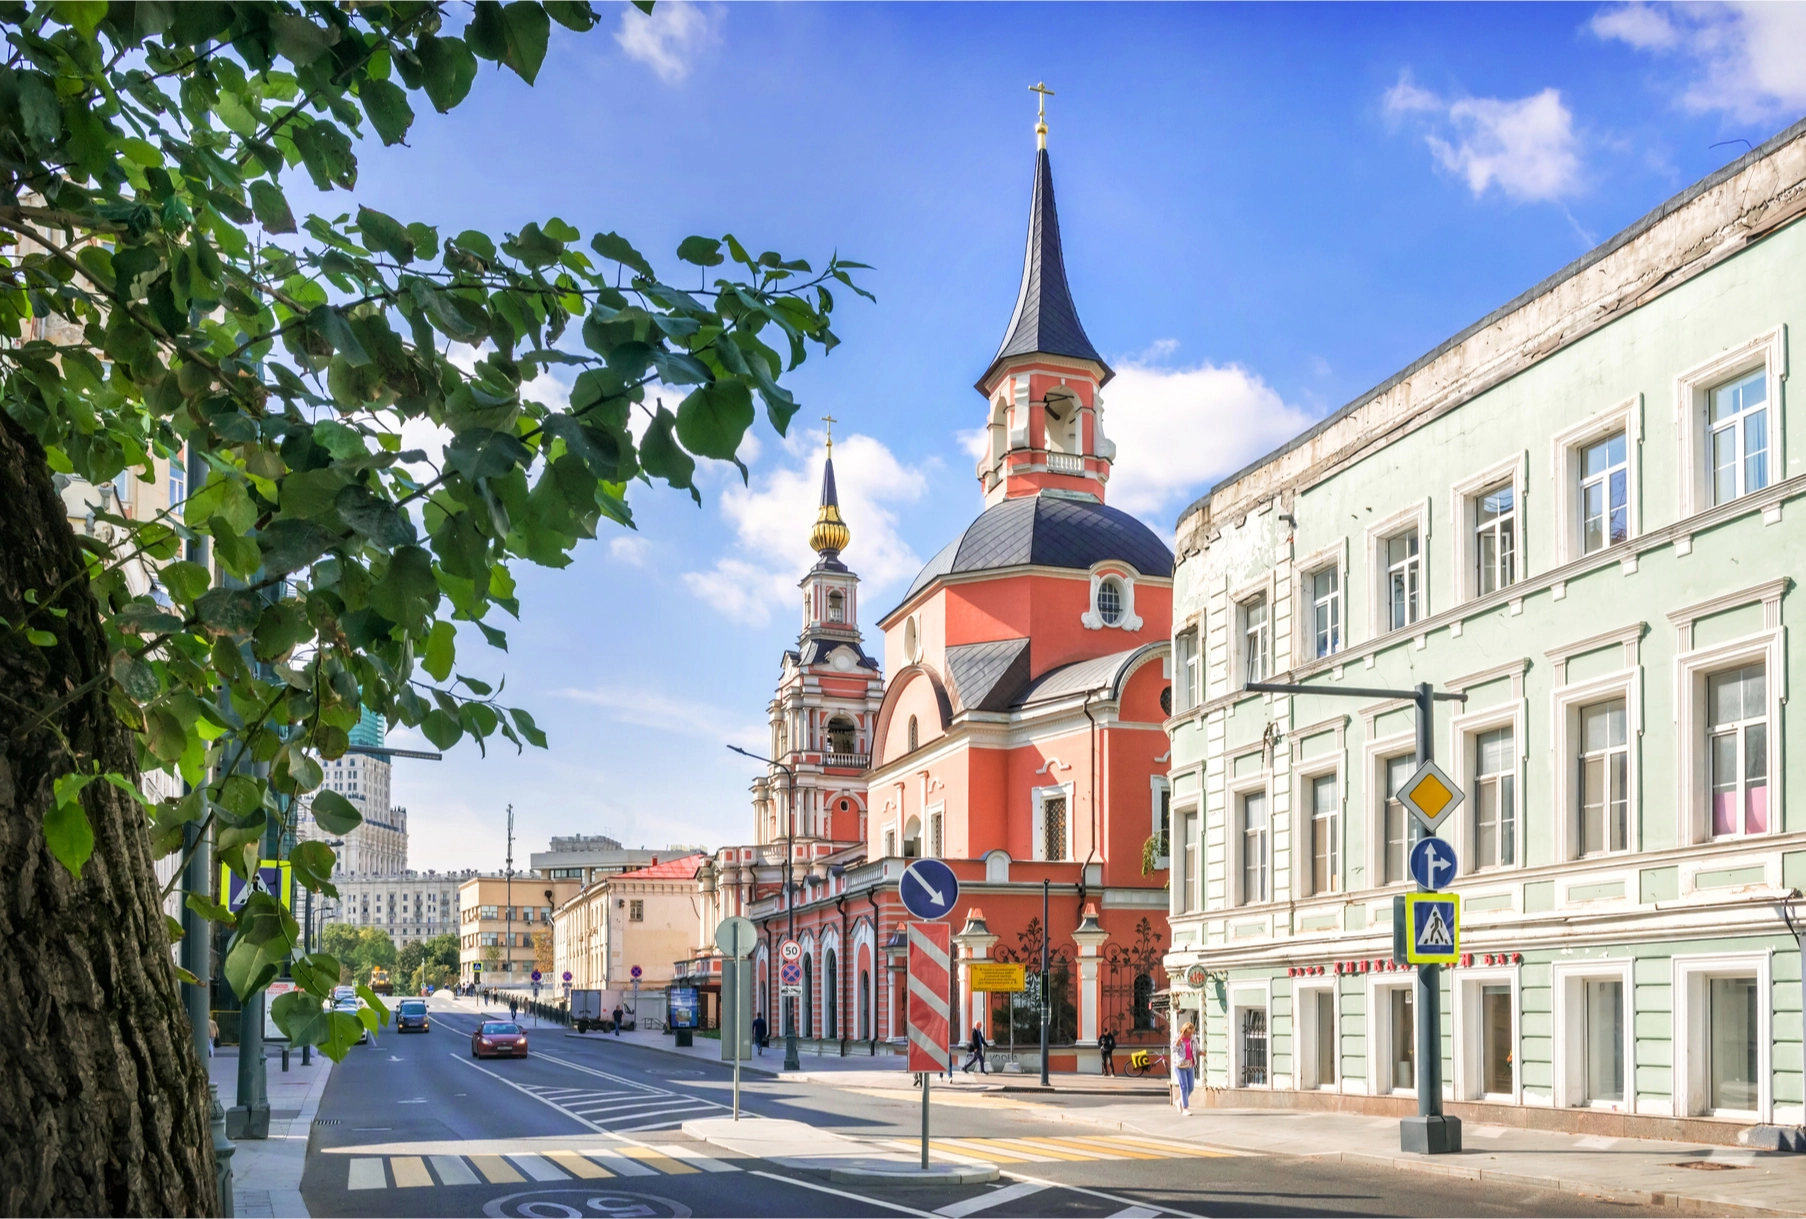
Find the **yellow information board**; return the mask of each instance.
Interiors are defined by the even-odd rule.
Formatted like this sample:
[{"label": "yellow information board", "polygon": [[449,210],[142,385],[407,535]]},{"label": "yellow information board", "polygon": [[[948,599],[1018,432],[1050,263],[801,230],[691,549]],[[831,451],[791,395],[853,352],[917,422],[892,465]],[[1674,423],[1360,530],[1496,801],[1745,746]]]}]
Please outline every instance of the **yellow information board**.
[{"label": "yellow information board", "polygon": [[1025,967],[1021,964],[989,963],[973,963],[970,967],[970,989],[975,992],[1025,992]]}]

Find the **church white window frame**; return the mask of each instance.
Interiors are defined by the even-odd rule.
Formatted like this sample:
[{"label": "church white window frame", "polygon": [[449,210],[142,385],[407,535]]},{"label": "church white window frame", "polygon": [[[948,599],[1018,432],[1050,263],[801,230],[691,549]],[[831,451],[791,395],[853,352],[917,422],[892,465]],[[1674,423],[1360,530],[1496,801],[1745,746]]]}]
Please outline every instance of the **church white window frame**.
[{"label": "church white window frame", "polygon": [[[1642,849],[1642,823],[1640,797],[1643,674],[1640,662],[1640,640],[1648,626],[1641,622],[1545,652],[1552,668],[1551,719],[1555,822],[1558,836],[1554,856],[1557,863],[1634,854]],[[1582,792],[1579,778],[1582,737],[1581,717],[1583,710],[1616,700],[1624,702],[1628,760],[1626,782],[1627,825],[1625,845],[1621,851],[1607,850],[1584,856],[1580,853]],[[1615,646],[1622,648],[1622,665],[1618,670],[1581,681],[1566,680],[1569,660]]]},{"label": "church white window frame", "polygon": [[[1504,592],[1507,588],[1523,582],[1529,574],[1525,504],[1526,454],[1519,452],[1455,484],[1451,489],[1451,515],[1460,525],[1454,532],[1455,560],[1458,585],[1457,601],[1465,602]],[[1503,579],[1492,588],[1482,592],[1481,532],[1500,536],[1502,532],[1511,539]],[[1491,525],[1483,526],[1480,515],[1482,501],[1491,494],[1507,487],[1511,490],[1511,504]],[[1425,549],[1420,540],[1420,557]],[[1499,562],[1493,564],[1496,574]]]},{"label": "church white window frame", "polygon": [[[1597,554],[1637,538],[1642,532],[1640,476],[1643,417],[1643,396],[1639,393],[1562,431],[1551,438],[1551,476],[1556,489],[1557,520],[1555,562],[1557,566],[1585,557],[1583,510],[1583,485],[1587,479],[1583,458],[1587,450],[1621,432],[1624,437],[1626,453],[1626,487],[1627,535],[1623,542],[1614,543],[1608,538]],[[1609,486],[1607,504],[1609,521]]]},{"label": "church white window frame", "polygon": [[[1781,578],[1672,612],[1668,616],[1678,632],[1675,678],[1676,761],[1681,819],[1678,840],[1683,846],[1714,842],[1711,832],[1706,681],[1712,674],[1759,662],[1765,666],[1768,734],[1767,747],[1769,830],[1746,838],[1757,843],[1777,833],[1785,803],[1786,741],[1781,711],[1787,695],[1786,630],[1780,621],[1781,599],[1791,578]],[[1695,622],[1718,613],[1758,602],[1763,606],[1765,629],[1698,649],[1693,646]]]},{"label": "church white window frame", "polygon": [[1033,816],[1033,860],[1050,861],[1046,853],[1048,805],[1054,799],[1064,799],[1064,835],[1063,854],[1058,862],[1072,862],[1075,856],[1074,821],[1074,802],[1075,784],[1069,783],[1034,788],[1031,793]]},{"label": "church white window frame", "polygon": [[[1138,631],[1144,624],[1144,620],[1136,614],[1134,602],[1136,571],[1124,563],[1106,561],[1090,568],[1089,609],[1081,618],[1081,623],[1087,630],[1115,629]],[[1105,593],[1106,585],[1113,591],[1117,600],[1117,613],[1114,622],[1107,618],[1109,594]],[[1100,596],[1105,597],[1105,603],[1100,605]]]},{"label": "church white window frame", "polygon": [[1787,377],[1785,324],[1763,331],[1677,374],[1674,383],[1674,415],[1677,437],[1679,484],[1679,512],[1682,520],[1715,507],[1709,478],[1710,434],[1709,411],[1712,391],[1759,369],[1766,373],[1768,477],[1765,487],[1743,491],[1733,502],[1761,497],[1778,500],[1773,488],[1787,478],[1782,383]]},{"label": "church white window frame", "polygon": [[[1756,952],[1676,955],[1672,959],[1673,1033],[1672,1037],[1674,1117],[1704,1116],[1725,1117],[1762,1124],[1770,1123],[1773,1113],[1773,1022],[1772,953],[1766,950]],[[1755,981],[1757,1026],[1755,1035],[1757,1103],[1753,1110],[1710,1109],[1709,989],[1712,978],[1752,977]]]}]

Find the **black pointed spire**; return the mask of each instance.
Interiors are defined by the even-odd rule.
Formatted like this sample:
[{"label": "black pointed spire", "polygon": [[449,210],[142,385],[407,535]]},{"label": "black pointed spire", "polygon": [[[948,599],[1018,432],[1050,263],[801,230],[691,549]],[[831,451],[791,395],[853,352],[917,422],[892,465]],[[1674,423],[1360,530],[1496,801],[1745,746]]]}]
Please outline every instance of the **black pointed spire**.
[{"label": "black pointed spire", "polygon": [[1012,357],[1033,354],[1057,355],[1093,361],[1103,369],[1102,384],[1114,375],[1090,341],[1078,317],[1066,278],[1049,157],[1044,147],[1038,151],[1023,275],[1017,303],[1002,344],[978,386],[981,393],[1001,362]]}]

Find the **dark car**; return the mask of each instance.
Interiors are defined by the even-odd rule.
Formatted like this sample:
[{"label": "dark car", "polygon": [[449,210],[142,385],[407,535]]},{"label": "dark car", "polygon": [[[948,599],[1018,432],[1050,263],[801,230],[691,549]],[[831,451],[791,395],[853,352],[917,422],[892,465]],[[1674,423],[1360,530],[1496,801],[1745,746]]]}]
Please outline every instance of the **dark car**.
[{"label": "dark car", "polygon": [[472,1036],[471,1049],[473,1058],[492,1057],[525,1057],[528,1053],[528,1042],[526,1034],[517,1023],[502,1021],[483,1022]]},{"label": "dark car", "polygon": [[396,1032],[403,1033],[411,1031],[430,1032],[430,1025],[427,1004],[422,1000],[404,1000],[398,1004],[396,1020]]}]

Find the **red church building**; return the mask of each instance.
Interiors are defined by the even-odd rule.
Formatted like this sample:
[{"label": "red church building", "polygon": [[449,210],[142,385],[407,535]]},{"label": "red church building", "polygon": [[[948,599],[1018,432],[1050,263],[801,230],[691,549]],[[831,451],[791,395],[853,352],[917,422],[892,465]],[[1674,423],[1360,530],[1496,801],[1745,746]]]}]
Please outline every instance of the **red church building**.
[{"label": "red church building", "polygon": [[[928,562],[897,605],[882,615],[884,679],[860,649],[851,575],[837,560],[850,523],[840,521],[829,462],[821,512],[839,528],[811,535],[824,560],[805,578],[806,620],[800,651],[786,656],[772,754],[783,764],[754,786],[761,849],[731,848],[721,853],[722,906],[749,914],[760,927],[759,1004],[777,1034],[792,1019],[808,1053],[900,1053],[907,986],[898,882],[911,857],[934,856],[947,861],[962,883],[952,923],[962,965],[954,1001],[960,1041],[977,1024],[1006,1056],[1013,1041],[1024,1070],[1035,1070],[1041,1016],[1029,996],[971,994],[969,962],[1023,962],[1033,994],[1046,940],[1052,1001],[1051,1069],[1097,1071],[1096,1038],[1107,1028],[1125,1045],[1162,1039],[1153,999],[1166,985],[1159,961],[1168,946],[1165,850],[1173,553],[1144,523],[1104,502],[1116,448],[1105,436],[1103,390],[1113,373],[1083,331],[1066,279],[1044,126],[1040,127],[1023,282],[1002,344],[975,386],[985,402],[989,444],[977,470],[984,511]],[[780,1000],[774,961],[793,925],[807,964],[800,1004]],[[786,766],[800,777],[795,803]],[[856,778],[835,764],[858,762]]]}]

